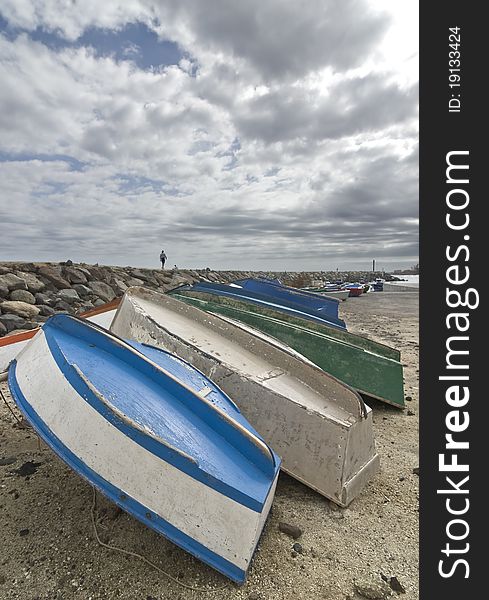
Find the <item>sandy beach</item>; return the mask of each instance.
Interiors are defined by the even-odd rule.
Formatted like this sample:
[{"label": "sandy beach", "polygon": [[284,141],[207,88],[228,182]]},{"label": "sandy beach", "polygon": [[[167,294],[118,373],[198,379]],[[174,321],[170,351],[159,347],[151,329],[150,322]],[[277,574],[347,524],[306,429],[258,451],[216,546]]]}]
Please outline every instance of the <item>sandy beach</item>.
[{"label": "sandy beach", "polygon": [[[418,598],[418,323],[418,292],[370,293],[341,303],[340,315],[346,322],[349,330],[399,348],[404,367],[406,407],[403,411],[372,400],[377,450],[381,458],[381,471],[354,502],[346,510],[340,508],[286,475],[281,474],[273,508],[245,585],[237,586],[98,496],[95,518],[103,542],[143,555],[184,585],[210,591],[206,593],[182,587],[139,559],[100,546],[95,539],[92,524],[92,488],[55,456],[30,428],[21,428],[4,404],[0,401],[0,599],[45,600],[57,599],[92,600],[106,599],[149,600],[187,600],[206,597],[218,599],[283,600],[291,598],[336,600],[397,597],[410,600]],[[295,540],[279,530],[279,521],[298,526],[303,534]],[[0,386],[13,411],[19,416],[4,381]]]}]

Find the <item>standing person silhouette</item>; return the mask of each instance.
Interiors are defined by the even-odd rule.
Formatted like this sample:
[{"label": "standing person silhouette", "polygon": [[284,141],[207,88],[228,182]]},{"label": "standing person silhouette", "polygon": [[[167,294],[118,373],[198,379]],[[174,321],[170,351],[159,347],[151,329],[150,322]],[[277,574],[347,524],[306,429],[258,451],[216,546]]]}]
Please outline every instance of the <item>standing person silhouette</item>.
[{"label": "standing person silhouette", "polygon": [[161,267],[163,270],[165,266],[165,262],[167,258],[167,257],[164,250],[162,250],[160,254]]}]

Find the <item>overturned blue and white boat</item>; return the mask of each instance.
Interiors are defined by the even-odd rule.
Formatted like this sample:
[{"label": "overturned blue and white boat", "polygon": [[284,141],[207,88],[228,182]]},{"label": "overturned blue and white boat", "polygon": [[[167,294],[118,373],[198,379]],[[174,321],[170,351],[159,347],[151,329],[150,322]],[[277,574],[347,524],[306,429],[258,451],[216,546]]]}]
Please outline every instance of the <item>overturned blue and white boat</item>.
[{"label": "overturned blue and white boat", "polygon": [[67,315],[56,315],[49,320],[9,366],[9,386],[16,403],[41,437],[71,467],[120,507],[189,552],[237,582],[243,582],[271,506],[280,467],[280,460],[245,419],[231,399],[198,370],[172,354],[147,345],[125,341],[95,325]]}]

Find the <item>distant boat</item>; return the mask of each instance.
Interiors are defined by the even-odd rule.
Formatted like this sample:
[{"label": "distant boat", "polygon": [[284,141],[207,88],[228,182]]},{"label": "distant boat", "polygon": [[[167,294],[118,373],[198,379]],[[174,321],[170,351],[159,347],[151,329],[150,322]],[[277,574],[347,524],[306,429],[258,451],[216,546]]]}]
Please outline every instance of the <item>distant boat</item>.
[{"label": "distant boat", "polygon": [[95,325],[67,315],[57,315],[49,319],[9,367],[9,384],[14,400],[37,432],[65,462],[115,503],[147,525],[235,581],[243,582],[270,508],[278,476],[280,461],[240,413],[234,403],[210,380],[186,362],[167,352],[148,346],[123,340]]},{"label": "distant boat", "polygon": [[276,310],[262,307],[242,300],[208,294],[202,292],[177,290],[169,293],[174,297],[208,312],[239,321],[279,340],[310,360],[325,371],[351,386],[361,393],[400,408],[404,407],[403,376],[403,369],[398,351],[345,331],[338,335],[337,330],[296,317],[288,316]]},{"label": "distant boat", "polygon": [[263,294],[241,287],[237,284],[224,284],[209,282],[199,282],[192,285],[185,285],[174,289],[192,289],[197,291],[201,291],[221,296],[226,296],[245,299],[257,304],[274,308],[288,314],[296,315],[329,325],[329,326],[345,330],[346,326],[343,320],[332,316],[326,312],[311,308],[303,303],[283,298],[277,298]]},{"label": "distant boat", "polygon": [[357,297],[361,296],[364,292],[364,286],[361,284],[351,284],[349,283],[344,285],[344,289],[345,289],[349,291],[349,296],[352,297]]},{"label": "distant boat", "polygon": [[198,309],[172,297],[142,288],[130,288],[124,295],[111,326],[112,330],[119,335],[162,347],[182,357],[215,381],[237,403],[243,414],[282,458],[282,468],[291,475],[342,506],[347,506],[379,469],[379,459],[375,449],[372,426],[372,414],[358,393],[281,344],[256,332],[252,333],[245,328]]}]

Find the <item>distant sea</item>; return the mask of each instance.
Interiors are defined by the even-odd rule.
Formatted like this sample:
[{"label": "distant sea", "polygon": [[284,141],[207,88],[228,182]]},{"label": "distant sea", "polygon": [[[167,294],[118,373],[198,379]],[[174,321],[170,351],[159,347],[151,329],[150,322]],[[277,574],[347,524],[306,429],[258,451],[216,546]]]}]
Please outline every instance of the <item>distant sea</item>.
[{"label": "distant sea", "polygon": [[419,288],[419,275],[398,275],[396,276],[406,281],[398,281],[400,282],[395,281],[389,282],[389,284],[396,285],[411,287],[415,287]]}]

